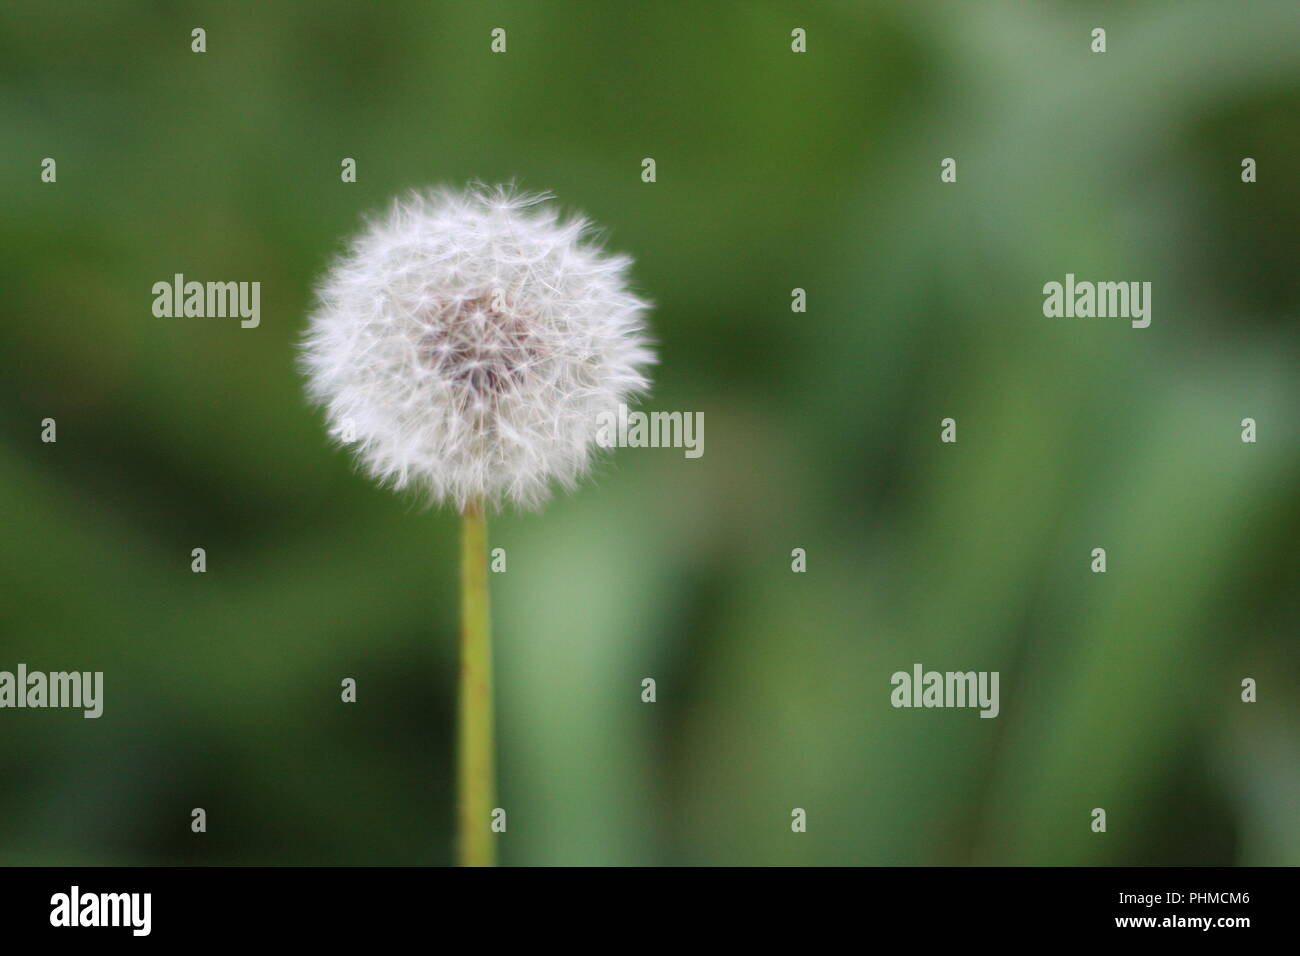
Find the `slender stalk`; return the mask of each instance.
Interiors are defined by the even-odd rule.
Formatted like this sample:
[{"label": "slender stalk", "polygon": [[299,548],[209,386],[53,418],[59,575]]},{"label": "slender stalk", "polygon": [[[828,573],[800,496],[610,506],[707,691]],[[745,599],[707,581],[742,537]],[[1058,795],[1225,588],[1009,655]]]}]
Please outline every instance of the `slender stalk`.
[{"label": "slender stalk", "polygon": [[459,863],[463,866],[495,866],[494,835],[490,828],[495,792],[491,641],[487,575],[487,536],[485,515],[481,502],[470,502],[465,509],[462,518],[460,666],[459,675],[458,817]]}]

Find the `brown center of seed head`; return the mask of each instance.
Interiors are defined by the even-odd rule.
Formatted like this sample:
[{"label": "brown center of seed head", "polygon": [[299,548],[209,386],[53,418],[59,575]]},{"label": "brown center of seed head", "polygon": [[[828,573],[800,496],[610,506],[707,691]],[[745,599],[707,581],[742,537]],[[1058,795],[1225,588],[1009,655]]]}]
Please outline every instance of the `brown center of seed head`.
[{"label": "brown center of seed head", "polygon": [[444,378],[461,386],[472,400],[489,400],[505,393],[520,379],[539,354],[534,332],[529,328],[529,317],[497,294],[483,293],[472,298],[451,300],[433,306],[430,311],[428,328],[420,340],[420,358],[426,366]]}]

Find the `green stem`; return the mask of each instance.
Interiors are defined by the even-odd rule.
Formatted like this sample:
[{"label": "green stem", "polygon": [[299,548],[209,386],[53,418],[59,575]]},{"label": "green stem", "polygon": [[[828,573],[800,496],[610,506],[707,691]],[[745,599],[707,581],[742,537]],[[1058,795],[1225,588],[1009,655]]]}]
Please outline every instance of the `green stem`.
[{"label": "green stem", "polygon": [[487,572],[487,541],[486,522],[482,503],[474,501],[467,504],[462,517],[460,668],[459,675],[458,819],[459,861],[462,866],[495,866],[495,848],[490,824],[495,801],[492,670]]}]

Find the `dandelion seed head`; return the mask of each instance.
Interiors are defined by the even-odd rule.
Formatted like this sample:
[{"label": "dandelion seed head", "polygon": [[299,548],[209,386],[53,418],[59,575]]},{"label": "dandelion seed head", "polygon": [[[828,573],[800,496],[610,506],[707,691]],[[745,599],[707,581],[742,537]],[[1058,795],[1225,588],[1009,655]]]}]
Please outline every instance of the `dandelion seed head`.
[{"label": "dandelion seed head", "polygon": [[654,362],[644,318],[650,306],[628,288],[629,257],[606,254],[593,239],[586,219],[560,219],[545,195],[520,194],[507,187],[475,187],[467,191],[433,190],[402,197],[357,236],[321,280],[300,355],[311,398],[324,408],[330,435],[351,446],[365,471],[384,485],[426,493],[429,501],[463,507],[471,500],[533,508],[546,501],[554,484],[570,489],[590,467],[599,420],[649,388],[648,367]]}]

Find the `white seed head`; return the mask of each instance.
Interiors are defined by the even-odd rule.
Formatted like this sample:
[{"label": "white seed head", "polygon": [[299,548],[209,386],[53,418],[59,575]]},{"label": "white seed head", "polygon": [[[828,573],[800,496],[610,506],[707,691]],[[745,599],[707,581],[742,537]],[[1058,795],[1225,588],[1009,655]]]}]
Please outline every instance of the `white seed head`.
[{"label": "white seed head", "polygon": [[648,388],[647,369],[655,359],[645,334],[644,315],[650,306],[627,288],[628,257],[607,255],[593,243],[587,220],[561,220],[547,204],[548,196],[519,194],[507,187],[475,187],[465,192],[435,190],[403,197],[358,235],[321,281],[300,356],[312,399],[324,407],[331,436],[352,445],[363,468],[382,484],[426,492],[431,501],[464,507],[470,500],[535,508],[548,497],[553,481],[570,489],[590,466],[599,420]]}]

